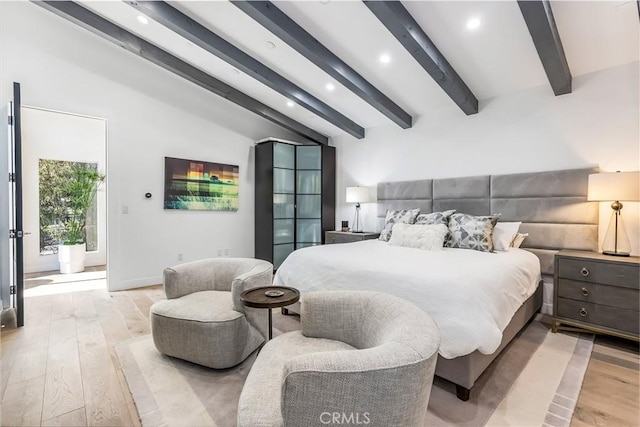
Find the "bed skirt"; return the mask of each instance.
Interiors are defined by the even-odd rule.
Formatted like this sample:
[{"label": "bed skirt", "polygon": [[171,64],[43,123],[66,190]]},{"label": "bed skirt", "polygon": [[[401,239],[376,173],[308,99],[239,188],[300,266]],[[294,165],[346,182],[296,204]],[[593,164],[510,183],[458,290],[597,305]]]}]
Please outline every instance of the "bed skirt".
[{"label": "bed skirt", "polygon": [[463,387],[468,390],[472,388],[478,378],[491,363],[541,308],[543,296],[543,287],[541,282],[533,295],[526,300],[516,312],[503,332],[503,338],[499,347],[493,354],[485,354],[481,353],[477,350],[470,354],[452,359],[446,359],[439,355],[435,375],[452,382],[458,386]]}]

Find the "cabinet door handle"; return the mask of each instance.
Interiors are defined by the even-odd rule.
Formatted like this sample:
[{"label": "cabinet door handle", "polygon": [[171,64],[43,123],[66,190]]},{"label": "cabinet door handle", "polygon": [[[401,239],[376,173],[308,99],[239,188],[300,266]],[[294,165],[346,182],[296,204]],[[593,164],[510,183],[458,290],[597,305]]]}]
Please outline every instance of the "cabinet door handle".
[{"label": "cabinet door handle", "polygon": [[583,288],[582,286],[581,291],[583,295],[584,296],[588,296],[590,294],[589,290],[584,287]]},{"label": "cabinet door handle", "polygon": [[582,317],[586,317],[588,314],[587,310],[585,308],[581,308],[579,312],[580,316]]},{"label": "cabinet door handle", "polygon": [[587,268],[583,267],[580,272],[582,276],[586,277],[587,276],[590,274],[589,270]]}]

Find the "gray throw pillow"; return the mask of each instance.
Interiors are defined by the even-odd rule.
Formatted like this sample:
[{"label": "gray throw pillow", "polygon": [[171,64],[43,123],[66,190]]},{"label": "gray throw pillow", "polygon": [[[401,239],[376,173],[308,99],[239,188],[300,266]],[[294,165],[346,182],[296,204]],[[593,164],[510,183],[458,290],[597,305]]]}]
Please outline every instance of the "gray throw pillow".
[{"label": "gray throw pillow", "polygon": [[415,223],[417,224],[430,225],[434,225],[443,224],[448,225],[448,218],[457,211],[455,210],[448,210],[441,212],[436,212],[425,214],[424,213],[417,215]]},{"label": "gray throw pillow", "polygon": [[498,220],[499,215],[483,216],[476,216],[460,213],[455,213],[450,216],[448,221],[449,233],[449,237],[445,245],[452,248],[470,249],[486,252],[493,252],[493,244],[492,235],[493,229]]},{"label": "gray throw pillow", "polygon": [[397,223],[402,223],[411,224],[415,223],[416,218],[421,210],[418,209],[413,209],[409,210],[387,210],[386,215],[385,221],[385,225],[384,229],[380,232],[379,240],[386,241],[388,242],[391,237],[392,231],[392,227]]}]

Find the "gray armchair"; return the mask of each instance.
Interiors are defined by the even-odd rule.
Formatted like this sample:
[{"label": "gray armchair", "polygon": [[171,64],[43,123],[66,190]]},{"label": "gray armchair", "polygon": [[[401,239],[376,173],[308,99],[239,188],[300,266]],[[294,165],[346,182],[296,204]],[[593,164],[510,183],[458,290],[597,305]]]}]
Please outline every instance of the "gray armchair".
[{"label": "gray armchair", "polygon": [[436,325],[427,314],[408,301],[382,293],[346,291],[311,292],[303,297],[301,307],[302,330],[283,334],[270,341],[263,347],[248,376],[239,400],[237,423],[238,427],[311,426],[332,424],[366,424],[370,426],[424,426],[440,341],[440,335]]},{"label": "gray armchair", "polygon": [[261,286],[269,286],[272,282],[273,266],[269,262],[255,259],[233,258],[215,258],[181,264],[164,270],[164,288],[167,300],[158,301],[150,308],[150,317],[153,340],[157,350],[164,354],[216,369],[227,368],[238,364],[244,360],[263,343],[267,332],[267,312],[244,307],[240,300],[240,294],[245,290]]}]

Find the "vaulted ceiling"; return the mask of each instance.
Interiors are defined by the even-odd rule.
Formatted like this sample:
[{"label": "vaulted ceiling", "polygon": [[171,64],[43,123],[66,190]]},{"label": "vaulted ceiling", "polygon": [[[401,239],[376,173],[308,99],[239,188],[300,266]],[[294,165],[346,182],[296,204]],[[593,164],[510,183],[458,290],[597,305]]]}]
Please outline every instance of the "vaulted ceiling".
[{"label": "vaulted ceiling", "polygon": [[[484,1],[405,1],[400,4],[388,2],[389,10],[380,10],[385,2],[311,0],[266,2],[267,9],[224,1],[180,1],[168,3],[149,2],[84,1],[68,5],[83,8],[123,29],[137,37],[125,36],[127,42],[112,40],[147,58],[153,44],[185,64],[181,67],[196,70],[204,88],[220,83],[216,92],[233,101],[250,99],[250,109],[311,140],[326,142],[326,137],[349,134],[361,139],[368,128],[390,123],[406,129],[420,115],[427,121],[432,113],[445,109],[457,114],[482,114],[482,104],[491,98],[541,85],[548,85],[550,98],[554,96],[553,80],[546,66],[556,60],[557,77],[562,78],[563,58],[566,75],[574,77],[639,60],[639,14],[637,1],[551,1],[550,10],[524,10],[534,4],[549,6],[548,2]],[[66,17],[58,5],[66,2],[52,2],[47,8]],[[480,24],[474,29],[467,28],[472,18]],[[544,33],[546,24],[556,33]]]}]

